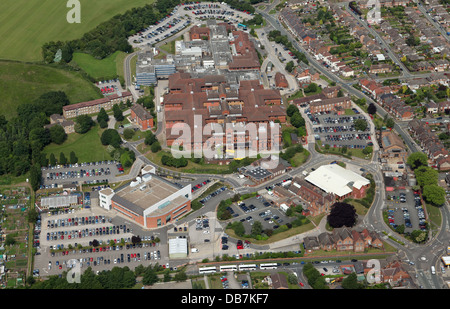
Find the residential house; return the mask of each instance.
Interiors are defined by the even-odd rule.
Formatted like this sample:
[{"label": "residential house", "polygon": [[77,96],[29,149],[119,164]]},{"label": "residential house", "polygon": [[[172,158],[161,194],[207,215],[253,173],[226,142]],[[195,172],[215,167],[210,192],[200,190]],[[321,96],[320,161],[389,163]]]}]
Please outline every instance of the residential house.
[{"label": "residential house", "polygon": [[381,250],[385,247],[380,237],[376,232],[365,229],[359,231],[346,227],[342,227],[340,228],[335,228],[331,233],[327,232],[323,232],[317,236],[309,236],[304,238],[303,243],[306,253],[310,253],[316,250],[323,250],[330,251],[334,250],[339,251],[363,252],[369,248],[377,248]]},{"label": "residential house", "polygon": [[382,282],[387,283],[388,283],[393,286],[395,286],[399,285],[402,281],[406,279],[410,279],[410,276],[407,271],[405,271],[400,261],[395,261],[390,263],[383,268],[381,270],[380,278]]},{"label": "residential house", "polygon": [[392,66],[388,64],[378,64],[376,65],[372,65],[369,71],[369,73],[373,74],[386,73],[392,72]]}]

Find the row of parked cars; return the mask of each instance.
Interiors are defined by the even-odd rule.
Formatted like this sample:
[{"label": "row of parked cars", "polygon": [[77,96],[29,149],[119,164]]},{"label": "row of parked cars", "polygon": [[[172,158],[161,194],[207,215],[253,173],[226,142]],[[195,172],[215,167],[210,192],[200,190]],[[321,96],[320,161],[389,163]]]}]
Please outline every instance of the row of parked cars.
[{"label": "row of parked cars", "polygon": [[201,188],[211,182],[210,181],[209,179],[208,179],[204,181],[200,183],[199,183],[196,185],[192,186],[191,192],[193,193],[194,192]]},{"label": "row of parked cars", "polygon": [[[141,253],[129,253],[125,256],[122,252],[119,257],[115,258],[109,257],[99,256],[95,258],[93,257],[87,257],[81,258],[77,261],[82,268],[85,263],[88,267],[92,266],[109,265],[112,263],[117,264],[124,263],[125,261],[129,262],[136,261],[141,261]],[[155,259],[156,260],[161,259],[161,255],[159,250],[154,250],[156,251],[144,252],[142,255],[143,260],[151,260]],[[61,263],[57,260],[54,264],[61,270],[63,265],[71,269],[74,265],[73,261],[64,261]],[[48,269],[52,269],[52,262],[49,260]]]},{"label": "row of parked cars", "polygon": [[[357,120],[366,120],[366,118],[365,117],[360,115],[361,116],[351,116],[333,117],[327,117],[322,119],[323,122],[329,124],[334,124],[353,123]],[[316,113],[319,115],[320,115],[320,113]]]},{"label": "row of parked cars", "polygon": [[[91,228],[81,229],[75,230],[77,229],[70,230],[50,232],[47,233],[47,241],[54,240],[64,240],[65,238],[70,239],[82,238],[87,237],[93,236],[112,235],[117,235],[121,233],[121,231],[118,226],[108,226],[110,227],[102,226],[104,227]],[[127,229],[123,229],[124,233]]]},{"label": "row of parked cars", "polygon": [[352,132],[356,131],[356,130],[353,124],[349,125],[341,126],[332,126],[316,127],[313,129],[315,133],[329,133],[348,132]]},{"label": "row of parked cars", "polygon": [[425,214],[424,210],[422,206],[421,198],[417,191],[414,193],[415,205],[415,209],[417,210],[417,214],[419,219],[419,227],[421,230],[425,230],[426,228]]},{"label": "row of parked cars", "polygon": [[78,171],[68,171],[54,172],[50,172],[46,174],[46,179],[49,180],[60,180],[73,178],[94,177],[92,176],[110,175],[111,173],[110,169],[108,166],[107,168],[91,169],[87,170],[83,169],[81,169]]},{"label": "row of parked cars", "polygon": [[102,215],[99,216],[73,217],[62,219],[57,219],[47,220],[47,228],[52,228],[65,227],[83,225],[111,222],[111,219],[109,219]]},{"label": "row of parked cars", "polygon": [[204,204],[206,202],[210,199],[218,195],[227,189],[225,188],[227,187],[221,187],[204,198],[200,200],[200,203]]},{"label": "row of parked cars", "polygon": [[368,134],[363,133],[355,134],[345,133],[347,134],[325,135],[325,137],[324,137],[326,141],[344,141],[363,140],[371,140],[371,138],[370,134],[366,133]]}]

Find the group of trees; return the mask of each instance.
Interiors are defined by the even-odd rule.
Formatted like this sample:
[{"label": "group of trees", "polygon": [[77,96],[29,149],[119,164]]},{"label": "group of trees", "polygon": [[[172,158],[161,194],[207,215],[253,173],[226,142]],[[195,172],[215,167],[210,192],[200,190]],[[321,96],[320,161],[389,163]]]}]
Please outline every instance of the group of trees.
[{"label": "group of trees", "polygon": [[287,109],[286,112],[287,116],[291,118],[289,118],[291,124],[297,129],[305,126],[305,120],[300,113],[300,112],[297,106],[293,104],[290,104]]},{"label": "group of trees", "polygon": [[307,278],[308,282],[309,285],[314,289],[329,289],[329,287],[326,282],[325,279],[320,273],[314,266],[313,264],[309,263],[308,263],[304,265],[303,269],[303,273],[306,278]]},{"label": "group of trees", "polygon": [[442,206],[445,202],[445,190],[438,185],[438,179],[439,175],[436,170],[428,166],[428,158],[426,154],[421,152],[415,152],[410,155],[407,160],[407,163],[414,171],[417,183],[422,189],[422,194],[425,200],[430,203],[437,206]]},{"label": "group of trees", "polygon": [[[7,120],[4,115],[0,115],[0,175],[11,174],[15,176],[19,176],[25,174],[32,169],[33,173],[33,179],[40,179],[40,167],[48,164],[48,160],[42,152],[43,148],[51,142],[61,143],[66,139],[65,134],[60,126],[55,126],[50,130],[43,127],[49,123],[49,116],[53,114],[62,114],[62,107],[70,103],[65,93],[61,91],[52,91],[43,94],[33,101],[17,106],[17,116]],[[34,189],[39,188],[40,180],[34,183]],[[31,169],[35,164],[35,168]]]},{"label": "group of trees", "polygon": [[76,133],[83,134],[87,133],[95,124],[94,120],[88,115],[79,115],[81,116],[77,116],[75,120],[75,124],[74,129]]},{"label": "group of trees", "polygon": [[151,146],[151,150],[154,154],[155,153],[161,150],[162,148],[159,142],[156,137],[151,131],[147,131],[147,133],[144,142],[147,145]]},{"label": "group of trees", "polygon": [[106,112],[104,108],[102,107],[100,110],[100,111],[97,116],[97,121],[101,129],[102,128],[106,128],[108,126],[109,116]]},{"label": "group of trees", "polygon": [[[114,267],[110,270],[105,270],[95,274],[90,266],[80,275],[80,283],[72,282],[67,281],[67,271],[60,276],[54,275],[45,280],[37,281],[31,276],[27,278],[27,282],[31,287],[31,289],[126,289],[133,288],[136,284],[136,279],[141,276],[143,285],[152,285],[160,281],[167,282],[173,280],[179,282],[187,280],[187,275],[182,271],[176,273],[172,279],[169,269],[165,270],[162,266],[158,264],[145,266],[140,264],[133,271],[128,266],[122,267]],[[163,279],[158,277],[159,274],[164,274]]]},{"label": "group of trees", "polygon": [[46,43],[42,46],[42,53],[44,62],[49,63],[55,62],[55,54],[61,49],[61,62],[68,63],[72,60],[72,56],[73,52],[78,51],[90,54],[98,59],[102,59],[112,54],[117,51],[132,52],[132,48],[126,39],[130,36],[155,23],[170,12],[181,1],[177,0],[158,0],[152,5],[146,5],[142,7],[131,9],[122,14],[118,14],[106,21],[102,23],[90,31],[84,34],[81,38],[64,42],[58,41],[54,41]]},{"label": "group of trees", "polygon": [[78,162],[78,158],[75,153],[74,151],[71,151],[69,155],[69,159],[67,159],[67,158],[63,152],[60,152],[58,161],[53,153],[50,154],[49,159],[49,165],[54,166],[55,166],[58,164],[64,165],[65,164],[74,164]]},{"label": "group of trees", "polygon": [[174,167],[178,168],[187,166],[188,162],[188,161],[185,157],[177,158],[174,157],[170,155],[166,155],[166,154],[161,157],[161,163],[166,166]]}]

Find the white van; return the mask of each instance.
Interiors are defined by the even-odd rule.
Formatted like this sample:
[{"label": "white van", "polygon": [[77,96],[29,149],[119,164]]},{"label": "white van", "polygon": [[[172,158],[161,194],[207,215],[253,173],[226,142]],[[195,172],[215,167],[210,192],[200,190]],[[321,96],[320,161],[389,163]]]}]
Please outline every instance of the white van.
[{"label": "white van", "polygon": [[431,272],[434,276],[436,274],[435,269],[435,267],[433,266],[431,266]]},{"label": "white van", "polygon": [[191,251],[191,253],[197,253],[200,251],[196,248],[192,248]]}]

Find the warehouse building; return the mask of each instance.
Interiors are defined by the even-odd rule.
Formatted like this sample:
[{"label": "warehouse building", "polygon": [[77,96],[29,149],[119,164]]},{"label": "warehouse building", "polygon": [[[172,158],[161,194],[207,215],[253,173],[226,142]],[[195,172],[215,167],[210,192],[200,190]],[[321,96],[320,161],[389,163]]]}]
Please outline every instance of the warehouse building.
[{"label": "warehouse building", "polygon": [[318,169],[310,173],[305,179],[305,180],[326,192],[334,194],[338,199],[343,199],[351,197],[356,198],[361,198],[365,196],[366,190],[370,187],[370,182],[369,180],[354,172],[346,169],[336,164],[330,164],[328,165],[320,166]]}]

